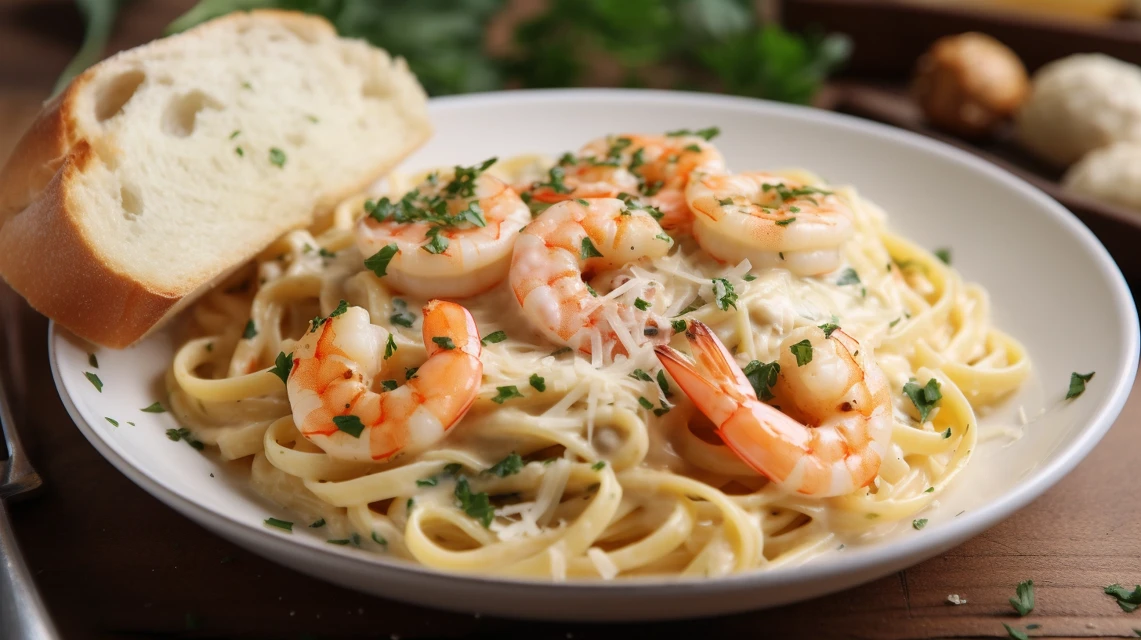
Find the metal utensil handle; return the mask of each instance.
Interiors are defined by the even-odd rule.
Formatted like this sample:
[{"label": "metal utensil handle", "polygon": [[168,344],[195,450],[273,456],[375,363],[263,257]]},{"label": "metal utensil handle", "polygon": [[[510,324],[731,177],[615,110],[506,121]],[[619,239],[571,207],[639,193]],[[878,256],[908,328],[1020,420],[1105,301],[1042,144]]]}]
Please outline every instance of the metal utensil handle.
[{"label": "metal utensil handle", "polygon": [[59,637],[35,588],[18,548],[16,539],[10,525],[6,504],[0,499],[0,637],[24,640],[57,640]]}]

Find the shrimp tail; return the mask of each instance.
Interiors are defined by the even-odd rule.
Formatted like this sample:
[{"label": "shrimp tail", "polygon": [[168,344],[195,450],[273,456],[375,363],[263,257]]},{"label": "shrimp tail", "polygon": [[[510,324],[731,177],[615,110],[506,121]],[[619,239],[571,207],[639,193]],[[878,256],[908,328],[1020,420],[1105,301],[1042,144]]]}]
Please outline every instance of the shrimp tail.
[{"label": "shrimp tail", "polygon": [[722,392],[731,396],[738,402],[757,398],[749,380],[734,360],[732,355],[706,324],[695,320],[689,323],[685,335],[693,351],[698,369],[709,379],[714,380]]},{"label": "shrimp tail", "polygon": [[680,353],[671,347],[664,345],[654,348],[660,362],[677,384],[694,403],[701,412],[710,418],[718,428],[739,408],[739,404],[722,390],[715,380],[710,380]]}]

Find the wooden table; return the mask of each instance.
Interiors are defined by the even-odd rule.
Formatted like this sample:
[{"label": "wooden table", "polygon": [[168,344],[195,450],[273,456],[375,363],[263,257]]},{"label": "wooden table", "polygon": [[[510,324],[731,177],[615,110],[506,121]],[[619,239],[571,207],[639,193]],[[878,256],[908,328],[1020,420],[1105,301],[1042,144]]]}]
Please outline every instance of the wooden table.
[{"label": "wooden table", "polygon": [[[47,480],[41,493],[12,507],[17,535],[49,609],[66,638],[196,637],[201,638],[293,638],[526,636],[530,638],[625,638],[634,634],[792,638],[922,638],[1007,637],[1002,624],[1040,624],[1033,637],[1137,637],[1141,613],[1125,614],[1101,589],[1109,583],[1141,583],[1141,500],[1137,488],[1138,453],[1141,449],[1141,391],[1134,391],[1118,423],[1077,470],[1021,513],[959,548],[900,573],[839,594],[773,610],[706,620],[635,626],[524,623],[434,611],[354,593],[295,573],[241,550],[192,523],[136,487],[99,456],[70,421],[54,389],[46,357],[46,320],[24,309],[23,395],[18,403],[20,429],[36,467]],[[0,6],[0,158],[5,158],[67,58],[67,47],[21,27]],[[179,9],[178,4],[146,2],[131,15],[115,42],[119,48],[149,37]],[[1030,618],[1018,619],[1007,602],[1019,580],[1034,579],[1038,606]],[[969,604],[950,607],[947,595],[960,594]]]}]

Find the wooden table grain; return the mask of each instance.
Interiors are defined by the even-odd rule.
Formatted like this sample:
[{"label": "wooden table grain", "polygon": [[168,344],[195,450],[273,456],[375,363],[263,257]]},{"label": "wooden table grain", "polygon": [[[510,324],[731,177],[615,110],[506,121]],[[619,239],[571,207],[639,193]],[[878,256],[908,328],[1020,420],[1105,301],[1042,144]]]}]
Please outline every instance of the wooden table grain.
[{"label": "wooden table grain", "polygon": [[[1074,472],[1017,515],[956,549],[887,578],[823,598],[766,611],[668,624],[600,625],[528,623],[430,610],[344,590],[263,560],[202,529],[139,489],[99,456],[69,419],[55,390],[46,356],[47,321],[25,307],[22,313],[21,395],[18,405],[20,432],[46,485],[40,493],[12,507],[17,536],[52,615],[66,638],[327,638],[526,637],[536,639],[626,638],[636,634],[697,637],[910,639],[926,638],[1008,637],[1002,623],[1020,627],[1038,623],[1031,637],[1136,637],[1141,634],[1141,611],[1127,615],[1101,589],[1109,583],[1141,583],[1141,500],[1136,489],[1141,452],[1141,391],[1135,389],[1115,427]],[[37,3],[19,2],[0,9],[0,157],[4,159],[50,89],[50,79],[68,59],[59,47],[12,26],[10,7]],[[138,2],[145,7],[130,20],[148,37],[185,3]],[[1030,617],[1019,619],[1007,602],[1019,580],[1034,579],[1038,604]],[[958,594],[969,603],[951,607],[947,595]],[[116,47],[133,45],[132,36],[118,34]],[[17,55],[21,47],[47,52],[41,56]],[[8,36],[21,32],[18,47]],[[12,295],[0,284],[0,295]]]}]

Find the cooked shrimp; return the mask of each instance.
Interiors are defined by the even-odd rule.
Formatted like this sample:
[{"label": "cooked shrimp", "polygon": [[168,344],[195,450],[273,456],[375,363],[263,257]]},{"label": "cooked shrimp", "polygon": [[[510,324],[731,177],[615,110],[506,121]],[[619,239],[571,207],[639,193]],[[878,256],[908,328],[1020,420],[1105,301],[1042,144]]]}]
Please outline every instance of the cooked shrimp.
[{"label": "cooked shrimp", "polygon": [[429,358],[403,386],[379,392],[373,390],[374,379],[381,371],[388,332],[370,323],[367,310],[352,306],[339,315],[330,317],[296,343],[287,389],[294,420],[302,434],[333,458],[362,461],[386,461],[398,456],[423,451],[441,439],[465,414],[477,395],[482,378],[481,347],[477,327],[469,311],[458,304],[433,299],[424,307],[423,337]]},{"label": "cooked shrimp", "polygon": [[694,215],[693,234],[699,245],[717,260],[733,263],[748,259],[753,267],[783,267],[799,275],[818,275],[837,269],[841,262],[840,249],[853,233],[852,214],[846,204],[832,192],[771,174],[755,172],[733,175],[707,175],[691,180],[685,194]]},{"label": "cooked shrimp", "polygon": [[650,311],[614,298],[598,297],[583,279],[585,275],[618,268],[635,261],[658,258],[666,255],[673,243],[653,217],[643,209],[630,206],[618,199],[595,199],[562,202],[549,208],[524,229],[516,243],[509,278],[510,285],[526,317],[534,327],[552,341],[589,353],[593,351],[591,334],[599,335],[606,356],[624,352],[612,321],[619,322],[637,343],[644,343],[646,338],[666,339],[669,326]]},{"label": "cooked shrimp", "polygon": [[858,342],[837,328],[828,337],[820,327],[806,327],[795,331],[782,343],[776,384],[772,391],[780,409],[760,401],[752,385],[722,343],[705,324],[692,320],[685,335],[696,358],[696,366],[667,345],[655,349],[661,362],[697,408],[713,422],[722,440],[750,467],[786,489],[815,497],[846,495],[874,481],[891,440],[892,408],[886,379],[867,349],[861,350]]},{"label": "cooked shrimp", "polygon": [[651,135],[629,134],[607,136],[587,143],[576,157],[566,154],[550,172],[548,182],[534,183],[529,194],[535,201],[548,204],[579,198],[619,197],[623,192],[636,197],[644,204],[655,207],[662,212],[661,225],[668,230],[687,228],[692,217],[685,199],[685,188],[691,174],[695,172],[714,173],[724,171],[724,160],[719,151],[702,136],[685,133],[676,135]]},{"label": "cooked shrimp", "polygon": [[387,264],[384,280],[394,289],[427,297],[469,297],[491,288],[506,276],[513,244],[519,232],[531,219],[529,208],[506,183],[483,171],[489,164],[456,168],[455,175],[446,183],[435,173],[395,203],[386,198],[368,205],[369,215],[359,223],[357,245],[365,257],[395,253]]}]

